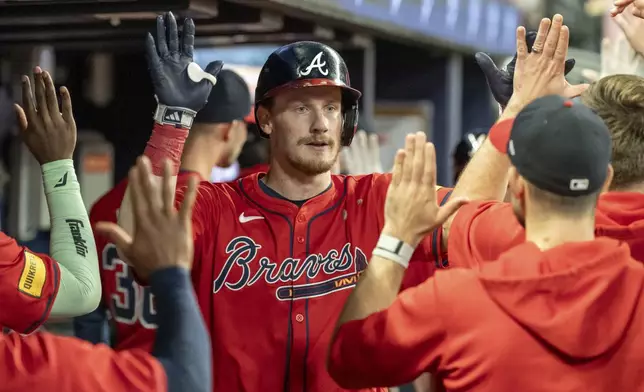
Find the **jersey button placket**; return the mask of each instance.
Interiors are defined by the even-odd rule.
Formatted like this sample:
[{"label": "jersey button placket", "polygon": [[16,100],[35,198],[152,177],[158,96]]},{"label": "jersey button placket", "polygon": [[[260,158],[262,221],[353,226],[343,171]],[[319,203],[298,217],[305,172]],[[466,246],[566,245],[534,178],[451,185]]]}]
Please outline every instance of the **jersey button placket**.
[{"label": "jersey button placket", "polygon": [[[292,352],[290,367],[291,370],[290,375],[294,385],[300,385],[304,382],[303,375],[303,368],[306,362],[305,356],[308,338],[307,334],[306,305],[307,301],[303,298],[297,298],[293,303],[291,316],[294,339],[294,346]],[[301,211],[294,217],[294,232],[295,236],[294,253],[294,257],[299,259],[301,264],[305,262],[307,249],[307,230],[308,226],[307,217],[305,213]],[[308,281],[306,271],[293,283],[296,285],[305,285]]]}]

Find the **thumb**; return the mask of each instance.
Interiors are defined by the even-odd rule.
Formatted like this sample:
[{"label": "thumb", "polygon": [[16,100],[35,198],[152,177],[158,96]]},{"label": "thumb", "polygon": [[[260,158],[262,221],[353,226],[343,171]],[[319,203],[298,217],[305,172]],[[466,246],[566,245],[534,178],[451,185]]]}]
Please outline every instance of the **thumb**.
[{"label": "thumb", "polygon": [[458,197],[449,200],[446,204],[439,208],[436,219],[436,225],[439,226],[441,225],[451,216],[463,205],[470,201],[464,197]]},{"label": "thumb", "polygon": [[475,53],[475,60],[485,75],[488,80],[495,79],[500,79],[502,75],[502,71],[498,68],[494,62],[487,54],[482,52]]},{"label": "thumb", "polygon": [[14,103],[14,107],[16,114],[17,119],[21,129],[21,131],[25,132],[28,126],[28,122],[24,111],[20,105]]},{"label": "thumb", "polygon": [[103,235],[107,237],[111,243],[115,245],[121,254],[125,255],[129,255],[131,250],[132,244],[132,237],[128,233],[115,223],[109,222],[98,222],[95,227],[94,231]]},{"label": "thumb", "polygon": [[577,85],[572,85],[568,86],[564,92],[564,96],[567,98],[574,98],[580,96],[589,86],[589,84],[581,84]]},{"label": "thumb", "polygon": [[216,77],[219,73],[221,70],[224,64],[222,61],[213,61],[206,66],[205,71],[206,72]]},{"label": "thumb", "polygon": [[630,25],[622,14],[618,14],[620,15],[616,15],[613,19],[615,23],[619,26],[621,30],[625,33],[630,29]]},{"label": "thumb", "polygon": [[564,74],[566,75],[570,73],[573,69],[576,63],[576,60],[574,59],[567,59],[565,63],[565,69]]}]

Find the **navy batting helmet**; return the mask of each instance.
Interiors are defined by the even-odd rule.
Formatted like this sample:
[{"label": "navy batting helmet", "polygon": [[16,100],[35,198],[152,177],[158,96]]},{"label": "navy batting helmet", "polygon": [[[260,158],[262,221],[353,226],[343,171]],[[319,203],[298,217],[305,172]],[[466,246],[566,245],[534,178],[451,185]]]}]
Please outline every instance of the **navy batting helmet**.
[{"label": "navy batting helmet", "polygon": [[[341,145],[346,146],[350,145],[357,127],[358,117],[358,101],[362,93],[351,87],[349,75],[345,62],[337,52],[328,46],[321,43],[310,41],[300,41],[280,47],[270,55],[262,68],[258,81],[255,94],[255,114],[257,125],[257,109],[265,101],[273,97],[285,89],[302,88],[316,86],[336,86],[342,88],[342,100],[343,126],[341,138]],[[270,138],[267,134],[258,126],[261,137]]]}]

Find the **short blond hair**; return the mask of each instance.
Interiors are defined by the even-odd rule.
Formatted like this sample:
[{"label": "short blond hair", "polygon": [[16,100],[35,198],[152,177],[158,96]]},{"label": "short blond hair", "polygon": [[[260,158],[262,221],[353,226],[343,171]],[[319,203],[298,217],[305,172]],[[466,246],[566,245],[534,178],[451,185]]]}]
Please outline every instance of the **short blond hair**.
[{"label": "short blond hair", "polygon": [[618,190],[644,183],[644,78],[634,75],[612,75],[603,78],[591,85],[581,96],[582,102],[602,118],[611,133],[612,143],[612,165],[614,169],[614,176],[610,189]]}]

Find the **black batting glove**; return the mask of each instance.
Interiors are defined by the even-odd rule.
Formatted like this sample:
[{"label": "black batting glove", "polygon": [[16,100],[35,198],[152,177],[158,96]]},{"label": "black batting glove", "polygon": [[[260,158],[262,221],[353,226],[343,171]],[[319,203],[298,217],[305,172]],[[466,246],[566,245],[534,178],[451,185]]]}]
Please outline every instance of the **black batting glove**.
[{"label": "black batting glove", "polygon": [[[494,98],[502,107],[506,107],[513,93],[513,80],[517,57],[516,53],[505,69],[499,69],[491,58],[486,53],[480,52],[475,53],[475,59],[484,74],[490,89]],[[536,39],[537,31],[531,31],[526,34],[526,40],[528,52],[532,52],[532,48]],[[568,59],[565,64],[565,76],[575,67],[575,59]]]},{"label": "black batting glove", "polygon": [[183,32],[180,41],[177,23],[172,13],[168,12],[163,16],[158,16],[156,20],[156,41],[149,32],[146,41],[146,56],[154,90],[158,105],[155,115],[155,122],[162,124],[170,124],[189,129],[197,112],[205,106],[212,88],[216,82],[216,77],[222,68],[224,62],[218,61],[211,62],[204,71],[193,60],[195,25],[191,18],[184,19]]}]

